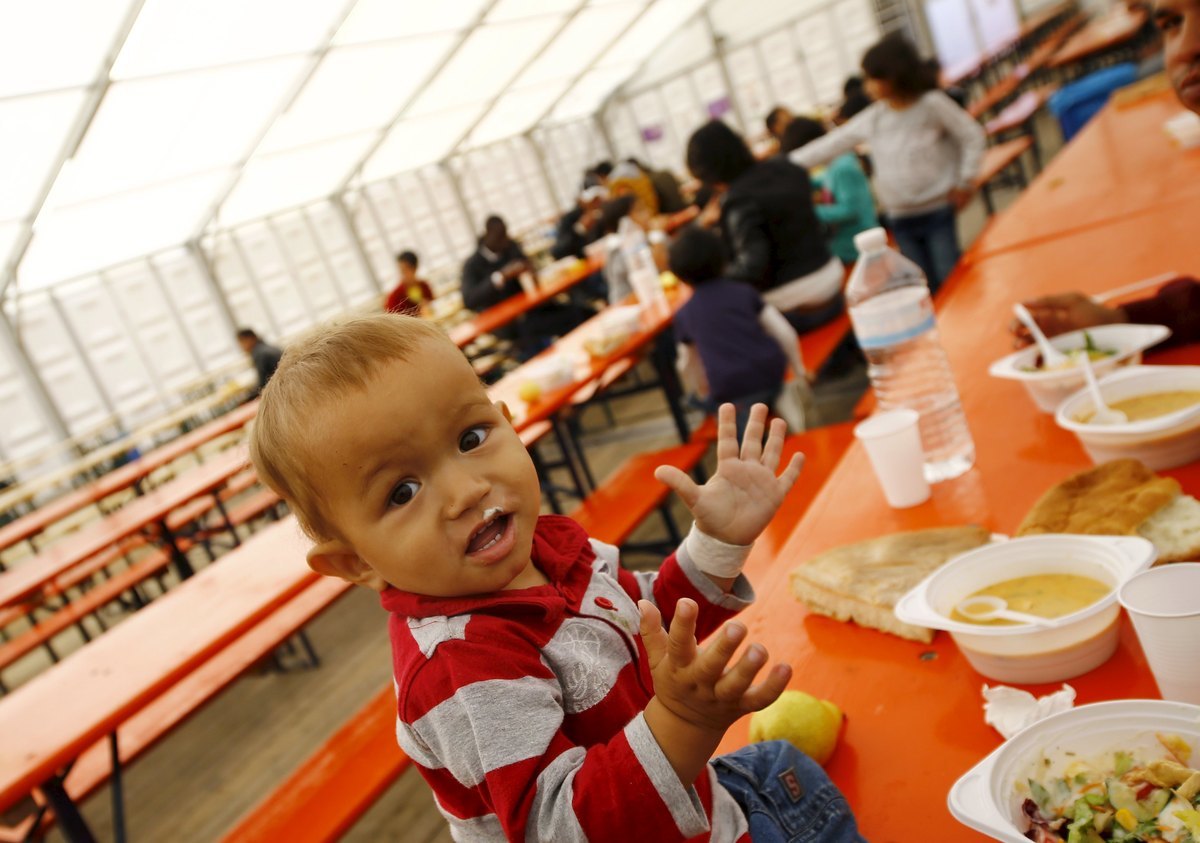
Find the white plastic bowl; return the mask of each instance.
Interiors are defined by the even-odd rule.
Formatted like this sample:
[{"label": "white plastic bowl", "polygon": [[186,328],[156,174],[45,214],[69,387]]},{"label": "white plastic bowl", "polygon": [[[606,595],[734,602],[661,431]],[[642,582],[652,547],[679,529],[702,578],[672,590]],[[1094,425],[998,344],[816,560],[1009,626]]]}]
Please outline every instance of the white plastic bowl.
[{"label": "white plastic bowl", "polygon": [[[989,374],[995,377],[1019,381],[1023,384],[1039,409],[1052,414],[1062,401],[1085,384],[1084,374],[1079,367],[1052,371],[1026,371],[1034,365],[1038,352],[1036,346],[1030,346],[996,361],[989,369]],[[1164,326],[1124,324],[1114,324],[1086,329],[1097,347],[1114,349],[1117,353],[1113,356],[1092,361],[1093,370],[1099,377],[1119,366],[1139,363],[1143,351],[1165,340],[1172,332]],[[1050,339],[1052,345],[1065,353],[1085,347],[1084,330],[1059,335]]]},{"label": "white plastic bowl", "polygon": [[[1031,777],[1041,758],[1048,757],[1054,762],[1072,752],[1078,757],[1087,758],[1119,749],[1134,750],[1145,748],[1162,752],[1154,737],[1156,731],[1178,735],[1195,747],[1200,747],[1200,706],[1156,700],[1123,700],[1088,705],[1058,714],[1031,725],[1003,744],[964,775],[952,786],[947,799],[950,812],[962,824],[1004,843],[1029,843],[1023,834],[1029,824],[1020,811],[1023,798],[1015,788],[1016,783]],[[1194,749],[1192,764],[1198,763]]]},{"label": "white plastic bowl", "polygon": [[[949,632],[968,662],[982,675],[1003,682],[1028,683],[1055,682],[1077,676],[1099,666],[1113,654],[1118,642],[1118,615],[1117,590],[1128,578],[1150,567],[1157,555],[1153,544],[1143,538],[1069,535],[1041,535],[993,543],[953,558],[897,602],[895,614],[903,622]],[[1095,604],[1059,619],[1053,628],[1022,624],[990,626],[955,621],[949,617],[957,604],[977,591],[1002,581],[1037,574],[1072,574],[1092,577],[1113,587],[1109,594]]]},{"label": "white plastic bowl", "polygon": [[[1095,411],[1090,394],[1085,389],[1062,403],[1055,416],[1059,426],[1075,434],[1095,464],[1122,458],[1137,458],[1153,471],[1187,464],[1200,458],[1200,404],[1155,418],[1114,425],[1096,425],[1078,421]],[[1112,373],[1101,380],[1099,385],[1104,402],[1111,403],[1141,395],[1171,391],[1200,391],[1200,366],[1141,366]]]}]

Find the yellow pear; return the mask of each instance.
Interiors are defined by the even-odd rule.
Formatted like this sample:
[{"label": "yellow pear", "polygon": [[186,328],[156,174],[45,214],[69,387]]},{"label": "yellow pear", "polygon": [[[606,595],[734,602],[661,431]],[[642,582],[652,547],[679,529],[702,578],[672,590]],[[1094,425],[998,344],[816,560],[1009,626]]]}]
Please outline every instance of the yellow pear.
[{"label": "yellow pear", "polygon": [[540,398],[542,394],[542,390],[539,384],[533,381],[525,381],[519,385],[518,394],[519,398],[527,404],[531,404],[537,402]]},{"label": "yellow pear", "polygon": [[749,727],[750,742],[757,742],[782,739],[790,742],[818,763],[824,765],[832,754],[837,744],[844,715],[835,704],[796,690],[785,690],[776,701],[764,709],[751,715]]}]

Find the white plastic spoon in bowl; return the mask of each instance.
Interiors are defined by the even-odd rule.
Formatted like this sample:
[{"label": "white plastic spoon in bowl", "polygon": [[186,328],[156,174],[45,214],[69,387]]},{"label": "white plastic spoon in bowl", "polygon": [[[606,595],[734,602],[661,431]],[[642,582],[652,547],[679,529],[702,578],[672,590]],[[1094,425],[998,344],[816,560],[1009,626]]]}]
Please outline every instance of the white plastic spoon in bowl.
[{"label": "white plastic spoon in bowl", "polygon": [[1046,627],[1058,626],[1056,619],[1048,618],[1008,609],[1006,601],[1002,598],[994,596],[981,595],[968,598],[957,604],[955,609],[958,613],[975,621],[987,621],[1000,619]]},{"label": "white plastic spoon in bowl", "polygon": [[1094,414],[1088,420],[1088,424],[1105,425],[1126,424],[1129,419],[1124,412],[1109,407],[1104,401],[1092,368],[1090,359],[1085,351],[1081,363],[1095,410]]},{"label": "white plastic spoon in bowl", "polygon": [[1068,361],[1067,356],[1050,344],[1048,340],[1038,326],[1032,315],[1024,305],[1018,302],[1013,307],[1013,311],[1018,320],[1022,322],[1029,331],[1041,353],[1043,361],[1043,369],[1054,369],[1064,367]]}]

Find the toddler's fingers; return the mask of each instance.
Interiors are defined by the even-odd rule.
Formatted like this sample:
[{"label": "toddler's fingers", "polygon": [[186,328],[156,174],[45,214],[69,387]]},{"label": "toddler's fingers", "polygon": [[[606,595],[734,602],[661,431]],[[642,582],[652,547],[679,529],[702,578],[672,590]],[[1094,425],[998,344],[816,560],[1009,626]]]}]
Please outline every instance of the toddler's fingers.
[{"label": "toddler's fingers", "polygon": [[697,648],[695,633],[698,610],[697,604],[692,599],[682,598],[677,602],[675,612],[671,622],[668,637],[667,654],[676,665],[688,665],[694,660]]},{"label": "toddler's fingers", "polygon": [[639,631],[648,655],[650,666],[655,666],[665,657],[667,650],[667,634],[663,627],[661,614],[655,605],[647,600],[639,600],[638,605],[640,616]]},{"label": "toddler's fingers", "polygon": [[662,465],[655,468],[654,477],[675,492],[689,509],[695,505],[700,496],[700,488],[687,473],[674,466]]},{"label": "toddler's fingers", "polygon": [[752,687],[743,694],[741,700],[741,708],[746,711],[757,711],[764,708],[776,700],[785,689],[792,676],[792,670],[789,664],[778,664],[772,667],[766,678],[760,683]]},{"label": "toddler's fingers", "polygon": [[783,445],[787,430],[786,422],[778,418],[771,421],[768,438],[762,454],[761,463],[773,472],[777,469],[782,453]]},{"label": "toddler's fingers", "polygon": [[750,687],[755,677],[767,661],[767,651],[759,644],[751,644],[739,660],[721,676],[714,686],[714,695],[720,701],[730,703],[739,701]]},{"label": "toddler's fingers", "polygon": [[718,471],[721,461],[738,458],[738,446],[736,426],[736,414],[733,405],[729,403],[723,403],[718,409],[718,422],[717,450]]},{"label": "toddler's fingers", "polygon": [[796,453],[792,457],[783,473],[778,478],[778,487],[782,495],[785,494],[792,488],[799,476],[803,465],[806,459],[805,455],[801,453]]},{"label": "toddler's fingers", "polygon": [[714,685],[725,672],[726,666],[747,634],[746,627],[740,622],[732,621],[725,624],[698,656],[695,667],[698,679]]},{"label": "toddler's fingers", "polygon": [[741,458],[746,461],[758,461],[762,452],[762,444],[767,414],[767,408],[765,404],[757,403],[752,406],[742,439],[741,448]]}]

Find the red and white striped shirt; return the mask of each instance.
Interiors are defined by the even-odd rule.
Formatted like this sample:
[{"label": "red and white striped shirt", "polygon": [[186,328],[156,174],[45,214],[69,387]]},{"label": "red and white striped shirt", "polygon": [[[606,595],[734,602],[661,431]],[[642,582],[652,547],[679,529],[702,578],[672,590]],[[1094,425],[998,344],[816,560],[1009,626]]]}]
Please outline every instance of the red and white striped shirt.
[{"label": "red and white striped shirt", "polygon": [[389,588],[381,598],[388,611],[398,698],[397,739],[433,789],[439,807],[457,841],[540,840],[550,841],[621,840],[749,842],[745,816],[709,767],[685,789],[645,723],[643,712],[653,693],[652,677],[639,633],[638,598],[655,601],[668,624],[677,599],[688,596],[699,603],[698,637],[705,637],[754,598],[748,582],[740,577],[731,593],[721,592],[689,559],[686,542],[656,572],[633,573],[620,568],[615,547],[590,541],[582,528],[567,517],[542,516],[535,531],[532,559],[551,582],[539,587],[464,598],[432,598]]}]

